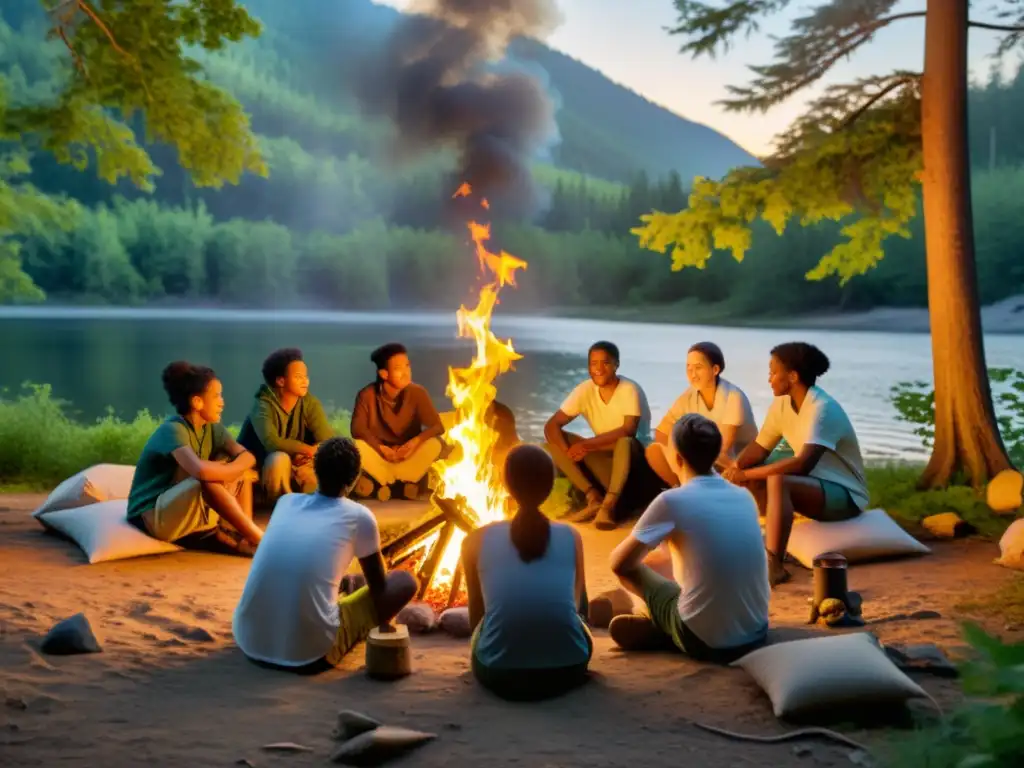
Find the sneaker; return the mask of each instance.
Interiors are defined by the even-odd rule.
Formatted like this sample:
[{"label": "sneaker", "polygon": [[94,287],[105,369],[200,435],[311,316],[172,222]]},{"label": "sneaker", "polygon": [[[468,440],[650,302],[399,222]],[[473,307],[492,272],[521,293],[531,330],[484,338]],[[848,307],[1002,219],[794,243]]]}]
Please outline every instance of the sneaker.
[{"label": "sneaker", "polygon": [[643,651],[664,650],[674,647],[670,637],[659,629],[649,617],[636,614],[628,614],[614,617],[609,626],[609,634],[613,641],[622,649],[628,651]]},{"label": "sneaker", "polygon": [[361,473],[353,489],[353,494],[358,497],[363,498],[370,498],[373,494],[374,488],[374,484],[372,480],[364,474]]}]

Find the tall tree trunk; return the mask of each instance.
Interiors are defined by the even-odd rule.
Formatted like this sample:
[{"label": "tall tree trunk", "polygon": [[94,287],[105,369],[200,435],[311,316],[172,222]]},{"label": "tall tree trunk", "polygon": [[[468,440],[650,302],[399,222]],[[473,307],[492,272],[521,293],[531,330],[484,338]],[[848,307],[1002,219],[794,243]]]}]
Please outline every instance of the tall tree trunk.
[{"label": "tall tree trunk", "polygon": [[923,188],[927,259],[928,292],[935,387],[935,439],[933,453],[919,484],[924,488],[947,485],[957,471],[963,469],[972,484],[979,486],[1010,464],[996,424],[985,361],[975,262],[967,134],[967,95],[968,3],[964,0],[927,0],[924,71],[922,84]]}]

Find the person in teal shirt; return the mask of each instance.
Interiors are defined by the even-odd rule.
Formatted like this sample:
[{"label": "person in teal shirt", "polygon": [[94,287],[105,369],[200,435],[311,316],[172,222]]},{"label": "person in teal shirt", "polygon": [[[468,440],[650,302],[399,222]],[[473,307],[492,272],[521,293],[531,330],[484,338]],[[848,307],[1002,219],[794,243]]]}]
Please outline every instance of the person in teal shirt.
[{"label": "person in teal shirt", "polygon": [[256,394],[252,408],[239,433],[239,443],[254,455],[261,472],[261,484],[266,502],[272,506],[280,496],[293,492],[312,493],[318,488],[312,461],[319,444],[335,435],[320,401],[309,392],[309,373],[301,351],[295,347],[275,350],[266,359],[262,368],[263,383]]},{"label": "person in teal shirt", "polygon": [[147,441],[138,460],[127,504],[127,520],[154,538],[187,546],[201,547],[212,539],[240,554],[251,556],[262,538],[262,530],[252,521],[252,488],[247,473],[255,464],[255,456],[243,448],[220,423],[224,405],[222,385],[212,369],[178,360],[163,370],[163,385],[177,414],[162,423]]},{"label": "person in teal shirt", "polygon": [[540,446],[521,444],[507,454],[503,480],[519,509],[510,521],[496,522],[474,530],[464,540],[462,551],[473,637],[471,647],[472,670],[479,682],[498,696],[512,700],[538,700],[558,696],[584,683],[588,678],[588,667],[593,651],[593,640],[583,618],[587,613],[582,539],[577,529],[567,524],[550,522],[539,508],[553,489],[555,470],[553,461]]}]

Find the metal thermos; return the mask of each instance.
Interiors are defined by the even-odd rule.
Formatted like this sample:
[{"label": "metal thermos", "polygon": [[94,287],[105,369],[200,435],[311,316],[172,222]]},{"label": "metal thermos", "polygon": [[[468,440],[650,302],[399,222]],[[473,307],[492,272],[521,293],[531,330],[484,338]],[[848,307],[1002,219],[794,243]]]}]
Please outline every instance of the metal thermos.
[{"label": "metal thermos", "polygon": [[848,594],[847,573],[847,561],[845,557],[837,553],[826,553],[814,559],[813,564],[813,576],[814,604],[819,605],[824,599],[835,598],[846,603]]}]

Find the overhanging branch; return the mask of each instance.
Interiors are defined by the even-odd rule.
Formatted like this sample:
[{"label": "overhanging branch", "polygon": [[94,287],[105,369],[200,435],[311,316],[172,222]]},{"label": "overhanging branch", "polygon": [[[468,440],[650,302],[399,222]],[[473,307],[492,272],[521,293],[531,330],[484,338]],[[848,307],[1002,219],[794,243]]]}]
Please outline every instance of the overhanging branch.
[{"label": "overhanging branch", "polygon": [[968,21],[968,27],[996,31],[1015,33],[1024,32],[1024,26],[1016,25],[1004,25],[973,21]]},{"label": "overhanging branch", "polygon": [[921,77],[920,72],[913,75],[902,76],[894,80],[882,88],[848,116],[841,125],[841,129],[846,129],[853,125],[862,115],[883,98],[895,90],[903,86],[914,82]]}]

